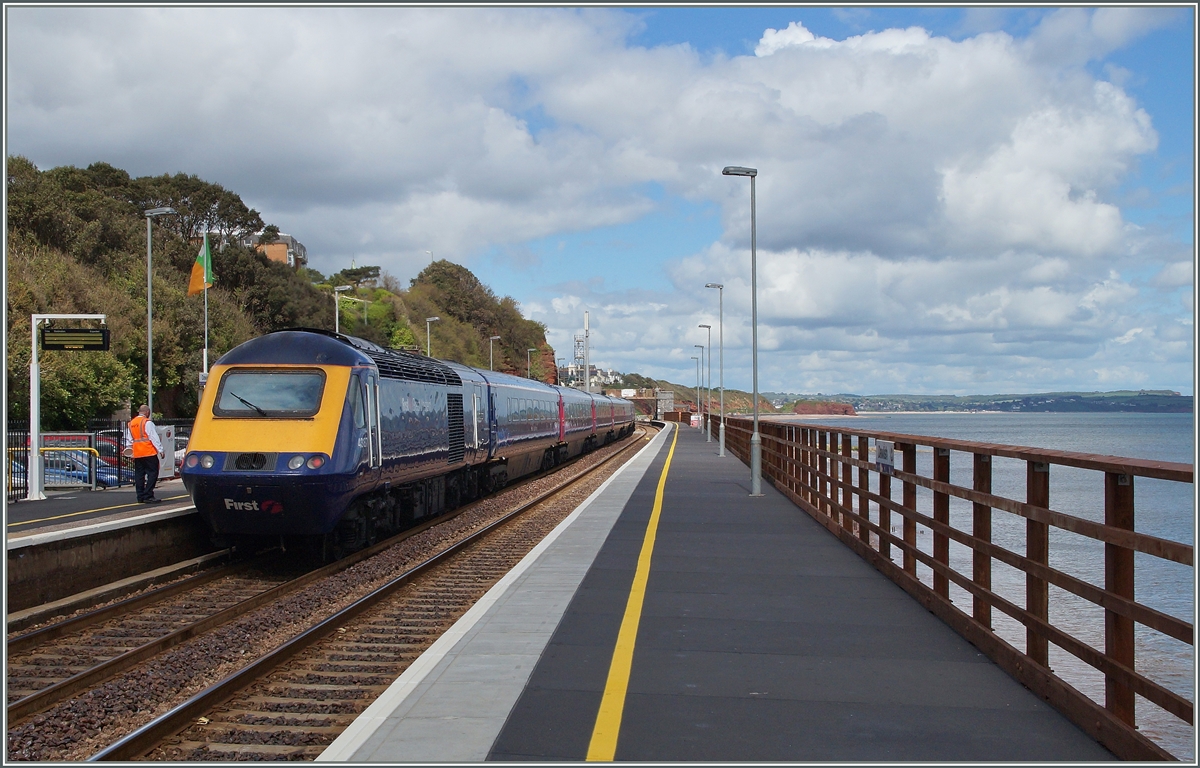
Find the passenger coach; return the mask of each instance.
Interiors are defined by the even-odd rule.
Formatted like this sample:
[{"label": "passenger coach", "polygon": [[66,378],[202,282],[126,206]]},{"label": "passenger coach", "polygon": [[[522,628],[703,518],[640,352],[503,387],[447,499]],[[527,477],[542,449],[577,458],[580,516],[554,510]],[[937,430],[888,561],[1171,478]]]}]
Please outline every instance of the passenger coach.
[{"label": "passenger coach", "polygon": [[229,543],[248,537],[295,539],[320,546],[328,557],[336,557],[375,541],[377,537],[462,504],[522,476],[545,469],[633,431],[634,405],[626,401],[380,347],[361,339],[318,330],[298,329],[271,333],[244,343],[216,361],[204,390],[182,469],[184,483],[203,519],[219,540]]}]

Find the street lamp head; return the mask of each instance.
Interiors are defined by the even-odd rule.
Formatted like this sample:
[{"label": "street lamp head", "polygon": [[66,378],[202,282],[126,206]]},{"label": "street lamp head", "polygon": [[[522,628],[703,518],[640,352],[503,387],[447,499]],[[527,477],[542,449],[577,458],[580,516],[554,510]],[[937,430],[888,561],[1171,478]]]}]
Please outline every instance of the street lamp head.
[{"label": "street lamp head", "polygon": [[144,215],[149,218],[150,218],[162,215],[177,215],[177,213],[172,207],[158,207],[146,210]]},{"label": "street lamp head", "polygon": [[697,326],[700,328],[707,329],[711,329],[712,326],[708,324],[701,324]]},{"label": "street lamp head", "polygon": [[531,352],[536,351],[538,350],[535,348],[529,348],[528,347],[527,352]]},{"label": "street lamp head", "polygon": [[707,288],[723,289],[723,284],[715,283],[708,283],[704,286]]},{"label": "street lamp head", "polygon": [[334,291],[339,293],[348,291],[352,290],[352,286],[348,285],[344,285],[340,286],[334,287]]},{"label": "street lamp head", "polygon": [[439,321],[441,317],[430,317],[426,318],[426,322],[430,322]]},{"label": "street lamp head", "polygon": [[498,336],[491,336],[489,340],[499,340],[502,338],[501,337],[497,335]]},{"label": "street lamp head", "polygon": [[722,171],[722,175],[731,176],[738,176],[755,177],[757,174],[757,169],[745,167],[733,166],[727,166]]}]

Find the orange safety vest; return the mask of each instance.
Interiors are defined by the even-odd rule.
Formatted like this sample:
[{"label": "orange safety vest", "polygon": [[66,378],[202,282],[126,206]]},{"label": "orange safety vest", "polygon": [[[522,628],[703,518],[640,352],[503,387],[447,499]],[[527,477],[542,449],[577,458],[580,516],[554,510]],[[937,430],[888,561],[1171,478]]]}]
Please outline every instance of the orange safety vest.
[{"label": "orange safety vest", "polygon": [[129,422],[129,430],[133,440],[132,444],[133,458],[144,458],[153,456],[157,456],[158,452],[148,436],[145,429],[145,425],[148,419],[139,415]]}]

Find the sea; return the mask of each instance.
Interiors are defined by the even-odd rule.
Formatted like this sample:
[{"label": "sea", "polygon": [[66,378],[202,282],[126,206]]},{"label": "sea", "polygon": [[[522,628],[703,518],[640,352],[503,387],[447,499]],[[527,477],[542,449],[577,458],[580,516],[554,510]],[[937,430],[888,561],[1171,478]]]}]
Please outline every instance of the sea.
[{"label": "sea", "polygon": [[[1195,445],[1194,414],[929,412],[923,413],[864,413],[857,416],[769,416],[770,420],[880,431],[1193,464]],[[1196,498],[1195,485],[1137,477],[1135,481],[1135,530],[1174,541],[1195,544]],[[1135,594],[1138,601],[1194,624],[1197,579],[1193,568],[1139,553],[1135,554]],[[1135,647],[1137,671],[1195,703],[1196,660],[1194,647],[1136,624]],[[1101,472],[1051,465],[1049,508],[1103,523],[1104,476]],[[1051,527],[1050,566],[1103,587],[1103,543]],[[1103,609],[1050,585],[1050,623],[1098,649],[1104,648]],[[1136,714],[1139,730],[1182,761],[1196,760],[1195,728],[1138,696]],[[1055,673],[1102,705],[1104,700],[1104,679],[1095,669],[1051,644],[1050,664]],[[1027,468],[1021,460],[993,459],[993,494],[1024,501]],[[996,509],[993,513],[993,541],[1013,551],[1024,553],[1025,520]],[[1024,605],[1024,576],[1020,571],[993,560],[993,589],[1018,605]],[[1025,649],[1024,626],[993,610],[995,632],[1019,649]],[[966,453],[951,452],[951,483],[971,488],[972,456]],[[970,532],[972,513],[970,503],[951,498],[951,525]],[[971,574],[971,550],[951,541],[951,564],[959,573]],[[932,449],[922,448],[917,453],[918,473],[928,477],[932,474]],[[952,584],[951,600],[970,614],[971,595]],[[932,494],[918,488],[918,509],[929,515]],[[932,551],[931,535],[919,526],[918,548]],[[932,571],[919,564],[918,575],[927,585],[932,583]],[[892,514],[892,528],[899,536],[900,522]]]}]

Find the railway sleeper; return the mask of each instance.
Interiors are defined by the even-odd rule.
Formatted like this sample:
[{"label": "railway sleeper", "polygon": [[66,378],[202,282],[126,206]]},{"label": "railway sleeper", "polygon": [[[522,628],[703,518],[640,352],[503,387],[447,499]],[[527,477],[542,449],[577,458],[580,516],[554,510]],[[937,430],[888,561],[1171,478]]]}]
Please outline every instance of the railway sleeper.
[{"label": "railway sleeper", "polygon": [[183,750],[192,753],[220,755],[224,760],[237,760],[250,759],[259,755],[269,755],[273,757],[315,757],[325,750],[327,745],[309,745],[303,746],[258,744],[226,745],[222,744],[190,741],[182,741],[168,748],[172,751]]},{"label": "railway sleeper", "polygon": [[212,723],[236,723],[246,725],[258,725],[280,727],[319,727],[328,726],[335,727],[349,725],[357,715],[347,713],[338,715],[319,713],[295,713],[279,716],[269,716],[257,711],[242,709],[231,709],[215,713]]}]

